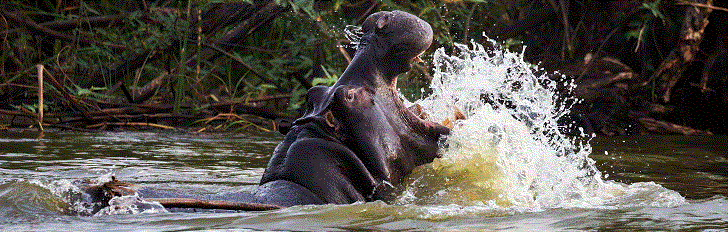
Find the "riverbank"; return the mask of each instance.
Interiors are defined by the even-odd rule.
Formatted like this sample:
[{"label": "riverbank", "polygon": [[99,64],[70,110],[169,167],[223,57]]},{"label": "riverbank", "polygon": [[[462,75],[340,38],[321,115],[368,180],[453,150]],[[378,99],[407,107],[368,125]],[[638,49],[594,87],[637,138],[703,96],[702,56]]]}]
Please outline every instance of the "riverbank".
[{"label": "riverbank", "polygon": [[562,99],[576,98],[569,116],[559,121],[565,132],[573,134],[627,135],[634,134],[728,134],[728,117],[723,117],[728,105],[728,43],[728,9],[724,2],[708,0],[672,1],[514,1],[506,3],[485,3],[477,1],[416,2],[404,1],[397,3],[365,0],[356,3],[316,2],[316,6],[270,0],[257,0],[251,2],[168,2],[161,5],[148,5],[143,2],[108,2],[39,4],[22,1],[0,2],[0,12],[6,20],[0,23],[0,128],[52,127],[73,130],[103,131],[112,128],[136,128],[197,127],[215,129],[263,128],[276,131],[295,118],[304,103],[304,94],[311,86],[333,84],[350,61],[357,43],[357,27],[367,15],[380,10],[403,10],[417,15],[432,25],[435,32],[432,47],[424,54],[424,63],[416,64],[410,72],[399,78],[399,87],[410,100],[426,97],[436,64],[427,57],[439,48],[456,54],[459,44],[477,43],[519,53],[536,69],[554,74],[550,80],[569,87],[558,90]]}]

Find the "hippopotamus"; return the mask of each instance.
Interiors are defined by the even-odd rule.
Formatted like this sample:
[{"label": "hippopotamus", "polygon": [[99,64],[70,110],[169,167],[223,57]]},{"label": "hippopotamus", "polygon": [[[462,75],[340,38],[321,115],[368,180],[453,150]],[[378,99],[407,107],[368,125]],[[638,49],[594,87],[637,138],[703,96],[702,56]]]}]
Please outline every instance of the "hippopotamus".
[{"label": "hippopotamus", "polygon": [[396,90],[397,76],[411,69],[412,65],[431,44],[433,33],[428,23],[413,15],[400,11],[374,13],[367,18],[362,27],[363,35],[354,57],[338,81],[330,87],[318,86],[311,88],[306,94],[306,109],[302,117],[296,120],[282,142],[276,149],[261,180],[261,189],[258,193],[269,194],[268,187],[296,189],[285,197],[285,202],[273,202],[277,204],[320,204],[324,203],[345,204],[360,201],[378,200],[390,185],[397,184],[415,167],[432,161],[437,155],[438,142],[441,136],[450,133],[447,127],[420,118],[405,107]]},{"label": "hippopotamus", "polygon": [[380,200],[390,192],[393,185],[397,185],[417,166],[431,162],[438,156],[438,145],[443,136],[449,134],[449,128],[423,119],[405,107],[396,90],[397,76],[410,70],[413,62],[421,61],[419,57],[431,45],[433,34],[431,26],[420,18],[402,11],[384,12],[371,14],[362,25],[363,33],[353,59],[336,83],[330,87],[316,86],[309,89],[306,95],[305,113],[293,122],[283,140],[276,148],[261,179],[259,187],[252,193],[233,193],[210,196],[192,196],[175,193],[163,193],[147,190],[140,191],[144,197],[176,197],[243,202],[279,206],[318,204],[347,204],[356,202]]}]

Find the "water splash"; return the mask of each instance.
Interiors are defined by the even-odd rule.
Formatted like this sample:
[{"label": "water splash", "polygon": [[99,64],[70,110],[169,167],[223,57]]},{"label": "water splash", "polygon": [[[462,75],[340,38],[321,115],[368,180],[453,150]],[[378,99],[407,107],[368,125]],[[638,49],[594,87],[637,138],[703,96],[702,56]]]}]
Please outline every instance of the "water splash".
[{"label": "water splash", "polygon": [[356,48],[360,45],[362,36],[363,36],[363,30],[360,26],[352,25],[346,25],[343,31],[343,34],[348,41],[349,39],[349,44],[345,45],[341,45],[342,47],[351,48]]},{"label": "water splash", "polygon": [[575,99],[564,99],[556,90],[573,88],[573,82],[558,83],[544,74],[535,74],[533,65],[524,61],[523,54],[497,49],[492,49],[473,43],[471,48],[463,44],[456,45],[459,50],[458,55],[447,55],[442,48],[433,53],[435,67],[431,87],[433,94],[416,102],[425,108],[433,121],[444,121],[457,107],[465,114],[467,119],[456,122],[442,152],[442,157],[430,164],[421,166],[414,171],[395,203],[400,204],[422,204],[497,205],[503,207],[526,207],[536,209],[558,207],[617,207],[643,205],[666,206],[685,204],[685,199],[675,192],[653,183],[640,183],[628,185],[603,180],[592,159],[587,156],[592,152],[588,142],[591,136],[570,137],[562,133],[557,121],[567,113]]},{"label": "water splash", "polygon": [[44,180],[36,179],[16,181],[0,184],[0,213],[1,218],[15,217],[22,218],[36,218],[42,215],[70,215],[93,216],[123,214],[155,213],[168,212],[159,202],[148,202],[139,197],[138,194],[120,197],[113,197],[106,205],[101,202],[94,202],[89,194],[80,189],[79,186],[91,184],[92,185],[111,181],[111,173],[88,181],[90,183],[82,183],[65,179],[57,180]]}]

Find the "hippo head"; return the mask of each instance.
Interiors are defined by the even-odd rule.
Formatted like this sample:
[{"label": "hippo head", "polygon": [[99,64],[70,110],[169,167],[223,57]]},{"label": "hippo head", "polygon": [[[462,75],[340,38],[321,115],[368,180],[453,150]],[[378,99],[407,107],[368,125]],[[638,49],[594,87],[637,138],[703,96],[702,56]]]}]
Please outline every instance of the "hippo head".
[{"label": "hippo head", "polygon": [[[283,142],[277,147],[260,184],[285,180],[308,189],[328,203],[351,203],[362,199],[371,200],[381,199],[382,193],[386,194],[388,186],[398,185],[416,166],[431,162],[438,156],[438,145],[443,135],[449,134],[449,128],[420,118],[405,107],[396,90],[397,75],[410,70],[413,62],[420,61],[419,57],[432,43],[433,33],[430,24],[411,14],[400,11],[374,13],[367,18],[362,27],[363,32],[355,55],[337,82],[332,87],[316,86],[309,89],[306,98],[306,112],[293,123]],[[315,171],[309,175],[302,175],[308,171]],[[301,171],[302,166],[311,167]]]},{"label": "hippo head", "polygon": [[366,19],[362,27],[364,35],[362,36],[360,48],[364,47],[374,49],[374,53],[379,64],[388,80],[385,80],[391,85],[393,79],[398,75],[406,72],[410,70],[412,62],[420,62],[419,56],[431,45],[433,37],[433,31],[431,27],[428,23],[414,15],[401,11],[382,11],[371,15]]}]

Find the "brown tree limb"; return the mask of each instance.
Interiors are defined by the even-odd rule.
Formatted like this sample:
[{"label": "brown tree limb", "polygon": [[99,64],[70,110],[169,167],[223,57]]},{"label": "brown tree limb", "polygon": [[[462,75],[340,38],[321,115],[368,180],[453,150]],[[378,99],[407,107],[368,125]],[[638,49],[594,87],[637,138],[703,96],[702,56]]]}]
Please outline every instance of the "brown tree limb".
[{"label": "brown tree limb", "polygon": [[728,8],[719,7],[707,4],[698,3],[694,2],[689,2],[684,0],[680,0],[676,3],[674,4],[679,5],[688,5],[692,6],[705,8],[713,10],[717,10],[724,11],[728,12]]},{"label": "brown tree limb", "polygon": [[167,71],[163,72],[157,77],[140,88],[138,90],[134,91],[133,98],[133,103],[140,103],[145,101],[151,97],[153,96],[153,95],[159,87],[163,84],[165,79],[168,75]]},{"label": "brown tree limb", "polygon": [[340,39],[336,41],[336,44],[340,52],[343,56],[347,62],[347,64],[351,63],[352,58],[348,51],[343,47],[342,42],[346,42],[347,44],[351,44],[351,41],[343,39]]},{"label": "brown tree limb", "polygon": [[[189,208],[212,209],[238,210],[253,211],[258,211],[271,210],[285,208],[281,206],[265,204],[241,202],[236,202],[217,200],[203,200],[184,198],[146,198],[145,201],[154,202],[158,202],[163,206],[169,208]],[[93,198],[105,203],[114,197],[126,196],[134,194],[137,192],[133,188],[138,185],[118,181],[113,175],[110,181],[100,184],[94,184],[89,181],[83,182],[80,187],[85,193],[89,194]]]},{"label": "brown tree limb", "polygon": [[77,99],[68,93],[68,92],[50,73],[47,69],[43,69],[44,74],[47,75],[47,79],[49,80],[50,84],[54,86],[58,91],[60,91],[62,96],[71,104],[73,108],[81,114],[87,121],[91,121],[92,119],[91,115],[89,113],[85,108],[81,106]]},{"label": "brown tree limb", "polygon": [[190,208],[213,209],[235,210],[254,211],[264,211],[268,210],[281,209],[285,207],[275,205],[252,203],[237,202],[213,200],[204,200],[180,198],[149,198],[145,201],[159,202],[163,207],[174,208]]},{"label": "brown tree limb", "polygon": [[[669,102],[672,89],[675,86],[690,62],[694,60],[695,54],[699,51],[699,46],[703,38],[704,31],[709,22],[708,17],[712,10],[708,8],[688,7],[685,12],[680,34],[680,41],[678,47],[674,48],[668,56],[660,65],[653,75],[645,82],[641,85],[647,85],[648,83],[659,79],[661,91],[664,92],[662,99],[665,102]],[[711,5],[713,0],[697,0],[703,3],[693,2],[694,3]]]},{"label": "brown tree limb", "polygon": [[[280,99],[290,98],[294,95],[290,94],[280,94],[274,95],[261,97],[252,99],[247,99],[243,101],[224,102],[214,103],[210,104],[211,107],[219,107],[224,106],[237,105],[249,103],[261,102]],[[98,103],[104,105],[116,106],[133,107],[166,110],[174,107],[171,105],[151,105],[147,104],[127,103],[119,102],[99,101],[95,101]],[[191,108],[196,107],[191,105],[182,105],[181,108]],[[300,93],[299,97],[305,96],[305,93]]]},{"label": "brown tree limb", "polygon": [[26,17],[26,19],[21,18],[21,17],[3,10],[2,9],[2,14],[19,24],[36,32],[39,33],[51,36],[58,39],[65,40],[71,42],[77,42],[83,44],[90,44],[92,43],[83,37],[79,37],[75,38],[62,33],[37,24],[30,19]]},{"label": "brown tree limb", "polygon": [[2,86],[12,86],[16,87],[29,89],[34,90],[38,88],[39,87],[26,85],[21,84],[9,83],[2,83],[4,84],[0,84],[0,88]]},{"label": "brown tree limb", "polygon": [[270,109],[266,107],[244,104],[214,104],[209,107],[214,108],[226,108],[232,105],[236,109],[234,112],[245,114],[253,115],[269,119],[282,118],[286,118],[290,116],[274,110]]},{"label": "brown tree limb", "polygon": [[[98,120],[102,117],[106,117],[114,115],[137,115],[155,113],[163,113],[171,111],[174,107],[172,104],[160,105],[147,105],[128,103],[115,103],[99,101],[100,104],[123,106],[119,108],[109,108],[96,111],[88,112],[89,117],[94,120]],[[209,108],[228,108],[232,105],[240,113],[258,116],[269,119],[273,119],[283,117],[290,117],[290,116],[277,111],[272,110],[262,106],[247,104],[244,102],[225,102],[221,103],[214,103],[209,105]],[[47,118],[84,116],[79,112],[58,112],[45,114]],[[277,95],[256,99],[252,99],[246,102],[258,102],[290,97],[291,95],[282,94],[284,95]],[[27,116],[26,114],[18,113],[14,111],[0,111],[0,114],[16,115],[21,116]],[[192,105],[182,105],[181,108],[185,108],[187,109],[197,107]]]},{"label": "brown tree limb", "polygon": [[0,114],[15,116],[19,116],[32,118],[36,117],[34,115],[30,115],[22,111],[13,111],[0,109]]}]

